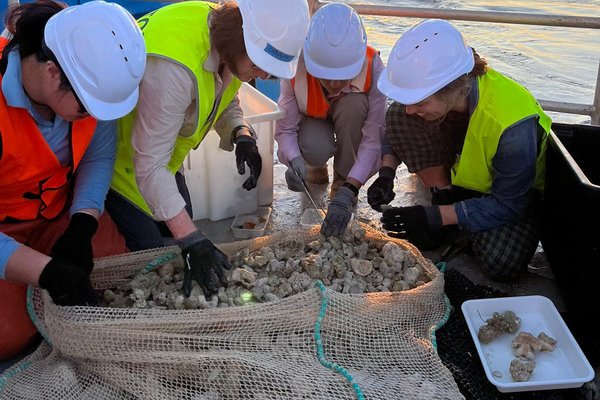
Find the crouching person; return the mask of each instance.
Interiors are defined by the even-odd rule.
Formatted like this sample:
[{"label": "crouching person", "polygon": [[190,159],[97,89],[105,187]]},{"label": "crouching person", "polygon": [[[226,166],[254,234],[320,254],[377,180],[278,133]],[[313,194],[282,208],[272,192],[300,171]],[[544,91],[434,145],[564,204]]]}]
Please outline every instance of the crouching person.
[{"label": "crouching person", "polygon": [[279,105],[286,113],[285,117],[277,121],[275,137],[278,143],[278,159],[288,166],[285,176],[289,190],[303,191],[303,181],[319,184],[329,183],[329,176],[326,163],[333,155],[333,180],[330,192],[330,203],[321,231],[326,236],[340,236],[349,223],[360,187],[379,169],[387,98],[378,89],[376,83],[384,67],[377,50],[367,45],[366,33],[359,15],[349,6],[339,3],[330,3],[318,9],[312,17],[297,74],[293,80],[282,81]]},{"label": "crouching person", "polygon": [[430,248],[440,244],[447,230],[440,227],[456,225],[472,233],[471,248],[481,261],[486,274],[494,280],[512,280],[525,270],[537,247],[539,239],[540,192],[543,186],[546,140],[552,123],[531,93],[519,84],[491,68],[464,41],[458,30],[448,22],[440,20],[427,20],[411,28],[398,40],[391,53],[388,65],[379,81],[379,89],[395,101],[387,111],[383,164],[379,177],[368,190],[368,201],[374,209],[379,210],[393,199],[393,180],[396,168],[402,160],[432,193],[432,206],[384,207],[382,219],[384,228],[422,248]]}]

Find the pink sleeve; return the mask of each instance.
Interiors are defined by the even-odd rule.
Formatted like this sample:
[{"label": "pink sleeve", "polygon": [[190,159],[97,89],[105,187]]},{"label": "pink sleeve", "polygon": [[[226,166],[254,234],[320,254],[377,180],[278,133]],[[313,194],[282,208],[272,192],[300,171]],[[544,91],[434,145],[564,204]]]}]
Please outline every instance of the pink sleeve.
[{"label": "pink sleeve", "polygon": [[369,111],[362,129],[363,134],[357,154],[356,160],[348,175],[357,180],[363,184],[380,169],[381,162],[381,149],[385,126],[385,115],[387,107],[387,97],[381,93],[377,87],[377,81],[385,66],[378,55],[374,60],[372,84],[368,94]]},{"label": "pink sleeve", "polygon": [[297,138],[300,120],[300,113],[293,88],[290,80],[282,80],[280,82],[280,96],[278,102],[279,108],[283,110],[285,114],[283,118],[277,120],[274,137],[278,144],[278,150],[277,155],[280,162],[289,165],[289,161],[300,155],[300,151]]}]

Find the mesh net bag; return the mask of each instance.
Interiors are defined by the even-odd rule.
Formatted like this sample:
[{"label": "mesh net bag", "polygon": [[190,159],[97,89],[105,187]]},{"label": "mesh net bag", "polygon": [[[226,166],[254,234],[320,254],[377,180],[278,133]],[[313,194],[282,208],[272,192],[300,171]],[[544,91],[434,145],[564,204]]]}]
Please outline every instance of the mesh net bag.
[{"label": "mesh net bag", "polygon": [[[123,309],[100,307],[57,307],[43,290],[32,290],[30,303],[32,316],[46,340],[34,353],[0,377],[0,399],[190,399],[224,400],[243,399],[463,399],[451,374],[443,365],[432,343],[432,330],[446,316],[443,275],[411,245],[404,241],[392,239],[364,225],[365,239],[381,245],[392,240],[406,250],[431,274],[431,281],[409,291],[348,295],[327,289],[318,283],[310,290],[273,302],[245,306],[199,310]],[[91,279],[96,289],[106,289],[125,281],[141,269],[169,260],[180,263],[179,249],[172,247],[98,259]],[[319,236],[318,229],[280,233],[256,239],[219,245],[228,256],[246,247],[253,251],[292,238],[308,243]]]}]

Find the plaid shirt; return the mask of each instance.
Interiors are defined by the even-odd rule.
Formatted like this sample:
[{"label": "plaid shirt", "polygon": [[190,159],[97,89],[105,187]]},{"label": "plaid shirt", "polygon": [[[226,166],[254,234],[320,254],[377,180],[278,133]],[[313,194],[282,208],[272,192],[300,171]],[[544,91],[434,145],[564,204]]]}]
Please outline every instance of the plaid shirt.
[{"label": "plaid shirt", "polygon": [[448,172],[456,160],[457,155],[461,152],[469,121],[468,114],[449,113],[441,123],[429,122],[418,116],[406,114],[404,105],[394,102],[388,109],[386,115],[386,140],[389,144],[398,158],[407,165],[409,172],[413,173],[425,168],[442,165],[448,166]]}]

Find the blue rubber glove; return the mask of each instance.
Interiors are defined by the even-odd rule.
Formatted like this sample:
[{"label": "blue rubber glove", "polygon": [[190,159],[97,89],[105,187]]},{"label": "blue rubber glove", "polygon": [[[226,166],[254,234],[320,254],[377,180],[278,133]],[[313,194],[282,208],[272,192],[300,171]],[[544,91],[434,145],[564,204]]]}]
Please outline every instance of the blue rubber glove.
[{"label": "blue rubber glove", "polygon": [[389,207],[384,208],[381,220],[384,229],[388,230],[389,236],[407,240],[422,250],[426,250],[435,248],[441,245],[443,241],[443,235],[441,230],[442,222],[439,207],[435,206],[429,206]]},{"label": "blue rubber glove", "polygon": [[184,263],[184,269],[183,292],[186,297],[190,296],[192,285],[192,278],[201,286],[206,299],[210,300],[214,294],[218,293],[219,286],[227,286],[227,281],[223,269],[231,270],[231,265],[228,260],[226,255],[216,248],[212,242],[199,231],[195,231],[176,242],[182,250],[182,255]]},{"label": "blue rubber glove", "polygon": [[242,187],[247,190],[251,190],[257,186],[257,183],[262,171],[262,160],[255,139],[250,136],[244,135],[238,137],[236,141],[235,151],[237,168],[240,175],[245,174],[245,163],[249,165],[250,175],[243,184]]},{"label": "blue rubber glove", "polygon": [[327,214],[321,227],[321,233],[326,236],[341,236],[346,229],[352,215],[353,200],[356,196],[350,188],[343,186],[341,186],[330,203]]},{"label": "blue rubber glove", "polygon": [[302,156],[298,156],[289,162],[289,167],[286,171],[285,176],[286,182],[289,189],[296,192],[303,192],[304,188],[302,182],[302,181],[306,179],[307,173],[307,165]]}]

